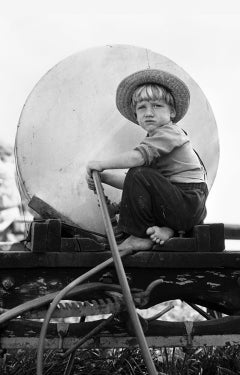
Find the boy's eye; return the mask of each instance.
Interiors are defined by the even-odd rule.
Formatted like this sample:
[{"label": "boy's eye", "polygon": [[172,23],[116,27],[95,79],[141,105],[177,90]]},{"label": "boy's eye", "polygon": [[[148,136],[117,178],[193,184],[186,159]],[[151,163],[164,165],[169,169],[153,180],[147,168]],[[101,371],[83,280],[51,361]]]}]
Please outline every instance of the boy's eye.
[{"label": "boy's eye", "polygon": [[139,105],[135,108],[140,109],[142,109],[146,107],[143,105]]}]

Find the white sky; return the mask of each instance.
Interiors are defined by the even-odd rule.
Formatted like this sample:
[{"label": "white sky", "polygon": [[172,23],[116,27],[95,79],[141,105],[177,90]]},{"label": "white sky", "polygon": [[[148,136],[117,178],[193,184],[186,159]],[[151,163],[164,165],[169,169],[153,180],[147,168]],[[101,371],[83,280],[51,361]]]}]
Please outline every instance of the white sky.
[{"label": "white sky", "polygon": [[231,0],[226,1],[216,0],[179,0],[163,1],[123,0],[119,1],[89,0],[82,1],[40,0],[0,1],[0,138],[13,144],[19,116],[27,96],[38,81],[52,66],[70,55],[86,48],[111,44],[127,44],[147,48],[166,56],[182,67],[201,87],[212,107],[219,129],[221,152],[218,174],[208,200],[208,222],[240,223],[240,147],[239,143],[240,133],[240,123],[238,118],[240,75],[240,2]]}]

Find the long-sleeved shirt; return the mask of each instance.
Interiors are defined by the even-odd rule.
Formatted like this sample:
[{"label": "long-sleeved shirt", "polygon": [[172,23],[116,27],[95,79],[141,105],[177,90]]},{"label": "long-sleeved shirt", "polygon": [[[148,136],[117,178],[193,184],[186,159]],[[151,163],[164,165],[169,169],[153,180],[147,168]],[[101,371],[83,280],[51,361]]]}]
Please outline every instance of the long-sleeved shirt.
[{"label": "long-sleeved shirt", "polygon": [[205,171],[191,145],[188,135],[176,124],[169,123],[159,128],[157,132],[154,136],[147,136],[135,149],[141,153],[145,161],[144,165],[159,169],[165,177],[169,178],[173,182],[196,183],[205,181]]}]

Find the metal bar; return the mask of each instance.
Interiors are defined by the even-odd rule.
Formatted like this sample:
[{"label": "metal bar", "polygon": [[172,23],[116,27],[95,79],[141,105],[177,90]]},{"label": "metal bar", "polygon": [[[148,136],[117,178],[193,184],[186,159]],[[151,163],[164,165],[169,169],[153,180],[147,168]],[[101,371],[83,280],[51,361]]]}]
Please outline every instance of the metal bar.
[{"label": "metal bar", "polygon": [[173,309],[175,307],[173,303],[170,303],[168,306],[156,314],[146,319],[149,322],[156,320],[160,317],[162,316],[166,313]]},{"label": "metal bar", "polygon": [[133,326],[135,333],[139,343],[146,366],[148,370],[149,375],[158,375],[153,361],[150,354],[149,350],[135,307],[128,283],[121,259],[119,253],[112,226],[105,198],[98,171],[94,171],[92,173],[102,213],[103,219],[111,250],[114,263],[120,284],[122,288],[123,294],[126,304]]},{"label": "metal bar", "polygon": [[195,304],[189,302],[183,301],[186,303],[192,308],[205,318],[208,320],[211,320],[216,319],[210,314],[209,314],[203,310]]},{"label": "metal bar", "polygon": [[113,320],[114,316],[112,315],[105,320],[101,321],[101,322],[99,325],[89,332],[83,337],[75,344],[74,343],[73,347],[68,350],[63,354],[62,353],[61,358],[65,358],[69,355],[76,351],[80,346],[97,334],[104,328]]}]

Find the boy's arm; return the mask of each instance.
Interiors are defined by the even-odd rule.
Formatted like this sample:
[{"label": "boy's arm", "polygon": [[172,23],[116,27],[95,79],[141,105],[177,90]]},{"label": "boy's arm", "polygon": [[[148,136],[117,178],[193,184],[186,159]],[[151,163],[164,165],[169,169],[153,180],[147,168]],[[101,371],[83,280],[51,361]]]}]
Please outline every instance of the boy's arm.
[{"label": "boy's arm", "polygon": [[[121,190],[123,189],[124,182],[125,180],[126,174],[125,172],[119,173],[118,174],[113,172],[103,171],[105,172],[101,172],[100,175],[101,182]],[[86,177],[86,179],[89,189],[95,191],[95,185],[92,177],[87,174]]]},{"label": "boy's arm", "polygon": [[123,188],[124,183],[126,175],[126,172],[117,173],[105,171],[103,172],[101,172],[100,176],[102,183],[104,183],[111,186],[122,190]]},{"label": "boy's arm", "polygon": [[93,170],[97,170],[97,171],[101,172],[107,169],[126,169],[143,165],[145,161],[140,151],[134,150],[130,150],[132,151],[125,152],[117,155],[108,159],[99,161],[90,161],[87,166],[87,172],[90,177],[91,175]]}]

